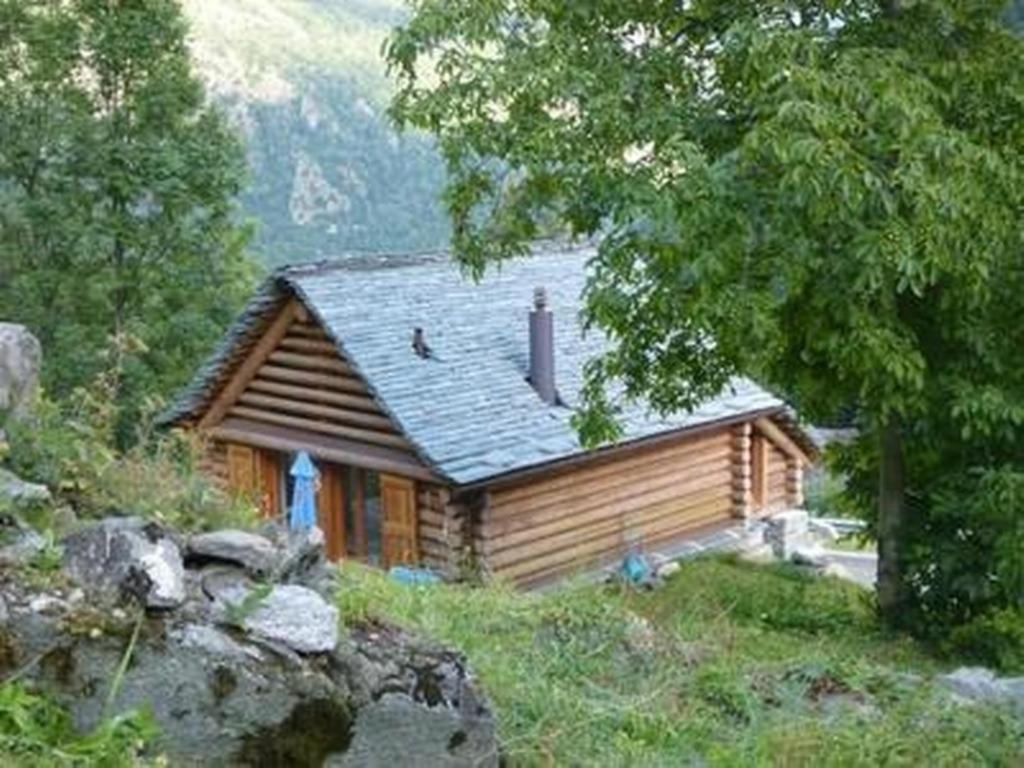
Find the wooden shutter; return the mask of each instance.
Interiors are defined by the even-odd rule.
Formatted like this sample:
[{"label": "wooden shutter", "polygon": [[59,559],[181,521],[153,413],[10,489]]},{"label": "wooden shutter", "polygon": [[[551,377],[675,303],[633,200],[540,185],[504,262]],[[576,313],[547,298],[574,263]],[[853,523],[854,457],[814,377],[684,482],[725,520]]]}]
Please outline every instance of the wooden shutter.
[{"label": "wooden shutter", "polygon": [[345,499],[343,473],[341,466],[325,463],[321,468],[321,487],[318,496],[318,524],[325,534],[327,556],[332,562],[340,559],[346,555],[345,521]]},{"label": "wooden shutter", "polygon": [[380,474],[380,492],[382,515],[382,564],[385,569],[398,564],[415,564],[418,560],[416,486],[415,481],[407,478],[392,475]]},{"label": "wooden shutter", "polygon": [[255,469],[259,494],[259,506],[264,518],[271,519],[278,517],[282,512],[281,468],[277,453],[256,448],[255,455]]},{"label": "wooden shutter", "polygon": [[227,447],[228,482],[230,491],[239,494],[252,494],[256,491],[257,485],[255,469],[255,450],[251,447],[239,444],[229,443]]},{"label": "wooden shutter", "polygon": [[277,517],[282,507],[280,469],[276,453],[230,442],[227,447],[228,482],[229,488],[234,493],[247,496],[257,504],[265,518]]}]

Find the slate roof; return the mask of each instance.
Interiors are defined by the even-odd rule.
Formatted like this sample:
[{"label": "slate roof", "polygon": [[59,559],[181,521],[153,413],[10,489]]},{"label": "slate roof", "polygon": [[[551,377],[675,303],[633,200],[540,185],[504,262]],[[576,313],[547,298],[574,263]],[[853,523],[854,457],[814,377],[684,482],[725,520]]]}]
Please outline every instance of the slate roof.
[{"label": "slate roof", "polygon": [[[545,286],[555,320],[556,385],[567,407],[577,403],[584,363],[603,349],[606,341],[596,333],[582,334],[579,318],[587,263],[592,248],[545,250],[490,270],[480,284],[466,279],[446,257],[421,258],[399,266],[355,267],[344,262],[285,268],[273,273],[215,354],[164,419],[176,423],[203,409],[241,349],[253,341],[274,307],[292,290],[329,331],[422,458],[434,470],[461,486],[576,455],[583,450],[570,423],[572,408],[545,405],[528,382],[528,316],[535,286]],[[692,412],[661,418],[638,403],[622,413],[623,443],[755,412],[785,409],[782,401],[748,379],[736,379],[724,393]],[[422,327],[436,358],[422,360],[411,347],[413,327]]]}]

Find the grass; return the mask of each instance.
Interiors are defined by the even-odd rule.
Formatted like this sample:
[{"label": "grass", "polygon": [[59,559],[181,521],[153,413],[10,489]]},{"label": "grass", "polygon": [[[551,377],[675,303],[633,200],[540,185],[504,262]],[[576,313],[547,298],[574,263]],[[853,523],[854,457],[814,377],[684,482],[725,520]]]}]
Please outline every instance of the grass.
[{"label": "grass", "polygon": [[84,735],[75,731],[69,714],[50,699],[35,693],[16,683],[0,684],[0,764],[14,768],[63,768],[67,766],[102,766],[106,768],[128,768],[143,764],[138,757],[139,752],[157,733],[156,725],[149,714],[132,713],[107,719],[94,731]]},{"label": "grass", "polygon": [[406,587],[356,565],[344,566],[340,595],[343,620],[349,623],[371,618],[390,620],[461,649],[498,712],[503,751],[513,765],[837,765],[1019,765],[1024,758],[1024,724],[1005,711],[957,706],[936,695],[927,680],[940,665],[909,639],[886,634],[876,623],[866,592],[832,579],[814,580],[791,568],[756,566],[728,559],[689,561],[664,588],[649,594],[591,585],[572,585],[545,595],[522,594],[503,587]]}]

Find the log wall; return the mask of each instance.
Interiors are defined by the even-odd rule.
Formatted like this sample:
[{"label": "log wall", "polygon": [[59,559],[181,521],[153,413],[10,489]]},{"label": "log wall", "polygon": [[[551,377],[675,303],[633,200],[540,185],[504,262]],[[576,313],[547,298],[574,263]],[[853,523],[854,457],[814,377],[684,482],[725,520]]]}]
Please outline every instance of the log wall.
[{"label": "log wall", "polygon": [[365,383],[319,326],[300,315],[289,326],[281,339],[265,358],[236,400],[227,408],[227,414],[259,422],[289,427],[411,452],[411,447],[371,396]]},{"label": "log wall", "polygon": [[453,500],[449,488],[427,483],[418,483],[418,531],[421,565],[452,575],[458,575],[461,554],[465,543],[465,532],[468,525],[464,507]]},{"label": "log wall", "polygon": [[199,470],[209,477],[223,490],[229,490],[229,478],[227,456],[227,444],[222,441],[210,439],[203,439],[199,449],[199,455],[198,466]]},{"label": "log wall", "polygon": [[537,583],[614,560],[631,548],[659,545],[691,535],[701,528],[730,523],[734,512],[734,436],[729,427],[682,441],[637,452],[620,458],[489,493],[473,541],[476,557],[487,575],[523,584]]},{"label": "log wall", "polygon": [[768,441],[768,453],[767,494],[763,514],[769,514],[793,506],[788,489],[789,482],[788,480],[790,460],[788,456],[774,444]]}]

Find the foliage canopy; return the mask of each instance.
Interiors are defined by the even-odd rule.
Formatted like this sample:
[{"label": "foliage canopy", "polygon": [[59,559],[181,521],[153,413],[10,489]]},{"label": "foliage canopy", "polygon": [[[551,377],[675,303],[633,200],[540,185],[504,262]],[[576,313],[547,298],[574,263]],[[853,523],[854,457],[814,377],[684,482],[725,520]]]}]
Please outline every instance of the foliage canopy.
[{"label": "foliage canopy", "polygon": [[53,395],[62,396],[93,378],[104,365],[101,355],[115,335],[139,340],[124,360],[125,375],[120,398],[136,413],[145,394],[160,394],[181,383],[236,310],[253,272],[243,252],[246,231],[236,224],[233,201],[244,179],[243,150],[218,111],[207,106],[201,86],[191,72],[181,11],[174,0],[76,0],[62,4],[37,0],[1,0],[0,5],[0,253],[0,317],[24,323],[40,336],[46,351],[45,383]]},{"label": "foliage canopy", "polygon": [[[853,409],[862,434],[848,462],[867,510],[880,509],[880,602],[891,617],[904,616],[912,591],[911,537],[928,549],[921,523],[953,488],[976,488],[980,473],[1024,471],[1024,263],[1024,43],[1005,26],[1006,2],[828,0],[752,2],[458,2],[424,1],[386,50],[400,87],[391,109],[398,122],[436,133],[451,176],[446,193],[457,257],[475,275],[489,263],[526,252],[529,241],[554,223],[576,236],[601,238],[587,292],[587,320],[611,338],[612,350],[590,365],[578,424],[591,443],[615,437],[619,398],[644,397],[663,412],[692,407],[742,373],[757,373],[790,395],[808,419],[827,424]],[[1024,551],[1018,525],[1003,529],[1011,552]],[[1002,601],[1013,600],[1019,585],[1005,584]],[[1024,517],[1018,496],[1009,519]],[[429,62],[436,76],[421,77]]]}]

